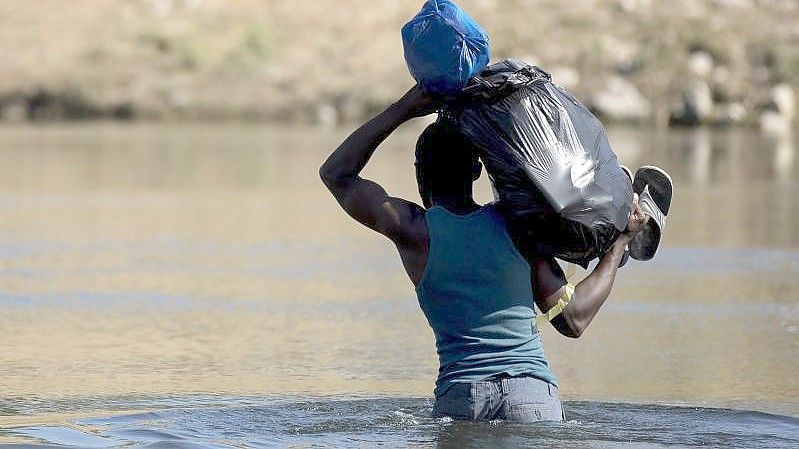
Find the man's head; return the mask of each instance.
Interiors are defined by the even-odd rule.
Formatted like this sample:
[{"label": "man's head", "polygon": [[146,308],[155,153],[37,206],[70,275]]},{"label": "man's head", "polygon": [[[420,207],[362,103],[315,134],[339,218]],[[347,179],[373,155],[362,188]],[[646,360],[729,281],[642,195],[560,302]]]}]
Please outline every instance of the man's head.
[{"label": "man's head", "polygon": [[416,147],[416,173],[419,192],[424,205],[429,208],[439,199],[443,197],[452,197],[456,199],[471,200],[472,183],[479,178],[483,165],[479,162],[477,149],[467,140],[453,124],[441,120],[425,128],[418,139]]}]

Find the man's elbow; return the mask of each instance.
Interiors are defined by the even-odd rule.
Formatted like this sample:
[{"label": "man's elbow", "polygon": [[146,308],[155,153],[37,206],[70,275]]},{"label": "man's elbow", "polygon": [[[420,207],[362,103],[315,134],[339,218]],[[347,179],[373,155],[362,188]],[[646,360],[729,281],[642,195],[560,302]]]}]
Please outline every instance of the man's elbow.
[{"label": "man's elbow", "polygon": [[319,169],[319,176],[324,185],[328,187],[331,185],[333,177],[332,176],[329,169],[327,168],[325,164],[323,164]]},{"label": "man's elbow", "polygon": [[568,316],[564,316],[565,314],[555,318],[552,323],[558,332],[562,335],[566,337],[575,339],[580,338],[586,328],[580,321]]},{"label": "man's elbow", "polygon": [[584,329],[585,328],[579,325],[574,325],[576,326],[570,326],[569,331],[567,337],[577,339],[581,337],[583,333]]},{"label": "man's elbow", "polygon": [[581,337],[583,330],[584,329],[578,328],[566,327],[560,331],[561,334],[569,338],[577,339]]},{"label": "man's elbow", "polygon": [[342,177],[334,170],[326,164],[323,164],[319,170],[319,176],[323,183],[329,190],[333,191],[336,187],[342,183]]},{"label": "man's elbow", "polygon": [[333,192],[344,189],[350,185],[354,178],[352,174],[338,170],[326,163],[319,168],[319,176],[326,187]]},{"label": "man's elbow", "polygon": [[565,337],[574,338],[580,338],[585,330],[586,326],[580,319],[564,314],[555,319],[552,324],[554,324],[559,333]]}]

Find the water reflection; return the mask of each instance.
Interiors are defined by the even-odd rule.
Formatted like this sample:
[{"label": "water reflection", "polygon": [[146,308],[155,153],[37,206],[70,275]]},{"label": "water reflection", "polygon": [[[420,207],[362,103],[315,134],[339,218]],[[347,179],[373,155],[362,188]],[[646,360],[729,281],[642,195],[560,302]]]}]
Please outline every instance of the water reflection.
[{"label": "water reflection", "polygon": [[[357,226],[340,211],[318,181],[317,167],[348,130],[285,129],[247,125],[92,125],[0,128],[0,399],[23,408],[22,415],[0,417],[0,425],[52,419],[25,417],[23,398],[35,397],[43,401],[130,394],[153,395],[211,393],[223,395],[301,392],[314,395],[354,392],[429,395],[437,367],[432,338],[393,248],[384,239]],[[621,160],[632,167],[653,163],[667,168],[675,178],[676,194],[662,253],[653,262],[625,267],[611,299],[582,340],[570,342],[545,329],[545,347],[568,399],[711,404],[798,414],[799,308],[799,205],[795,138],[768,138],[748,130],[681,130],[662,133],[619,127],[609,134]],[[382,182],[392,194],[416,199],[411,147],[422,126],[414,124],[402,128],[376,155],[366,174]],[[482,178],[477,198],[491,199],[489,184]]]},{"label": "water reflection", "polygon": [[774,156],[774,164],[777,177],[782,184],[787,185],[796,180],[795,179],[794,164],[796,151],[793,144],[790,134],[784,134],[776,137]]},{"label": "water reflection", "polygon": [[[28,189],[38,191],[148,189],[256,188],[283,191],[302,187],[316,189],[317,183],[308,183],[316,165],[346,134],[347,129],[281,128],[244,125],[204,126],[132,125],[101,124],[97,125],[35,127],[26,126],[0,127],[0,188],[6,192]],[[749,129],[721,129],[701,128],[664,131],[629,128],[611,128],[610,133],[611,142],[621,161],[631,166],[656,163],[666,166],[677,178],[694,186],[745,184],[776,179],[789,182],[796,178],[795,156],[797,137],[791,134],[763,135]],[[379,168],[371,167],[385,179],[407,184],[402,167],[409,165],[414,136],[421,130],[421,124],[409,124],[387,142],[389,149],[379,151],[376,161]],[[392,170],[386,162],[401,164]]]},{"label": "water reflection", "polygon": [[789,134],[777,135],[762,135],[752,131],[739,129],[717,130],[705,128],[671,130],[667,132],[645,132],[640,130],[610,129],[611,140],[622,162],[634,166],[653,163],[665,166],[678,179],[694,187],[738,185],[748,185],[754,183],[770,182],[775,179],[789,183],[796,180],[795,155],[797,138]]}]

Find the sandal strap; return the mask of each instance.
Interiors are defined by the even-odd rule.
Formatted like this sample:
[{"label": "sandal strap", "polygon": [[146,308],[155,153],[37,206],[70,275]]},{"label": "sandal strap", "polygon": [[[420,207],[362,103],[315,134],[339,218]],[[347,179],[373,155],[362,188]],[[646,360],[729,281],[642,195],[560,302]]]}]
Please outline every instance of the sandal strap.
[{"label": "sandal strap", "polygon": [[666,216],[660,209],[652,197],[649,189],[649,185],[646,185],[643,190],[639,195],[639,205],[644,213],[650,216],[658,225],[662,230],[665,225]]}]

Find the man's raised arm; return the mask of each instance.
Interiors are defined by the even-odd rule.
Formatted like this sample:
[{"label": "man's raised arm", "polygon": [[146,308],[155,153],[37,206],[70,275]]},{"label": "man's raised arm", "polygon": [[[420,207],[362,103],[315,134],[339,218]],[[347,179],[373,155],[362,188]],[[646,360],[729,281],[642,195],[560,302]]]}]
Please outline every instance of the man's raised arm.
[{"label": "man's raised arm", "polygon": [[407,223],[411,219],[414,212],[421,209],[418,205],[402,199],[392,197],[377,183],[360,177],[360,173],[367,163],[376,149],[398,126],[411,118],[429,114],[433,111],[430,100],[417,85],[408,91],[402,98],[352,133],[328,158],[321,167],[319,173],[324,183],[345,211],[357,221],[395,241],[401,240]]},{"label": "man's raised arm", "polygon": [[610,250],[603,256],[595,269],[573,288],[568,283],[560,267],[554,259],[529,259],[533,273],[533,286],[536,304],[548,317],[553,326],[563,335],[574,338],[579,338],[595,316],[610,294],[625,248],[635,234],[641,231],[648,218],[640,209],[636,196],[627,229],[617,239]]}]

